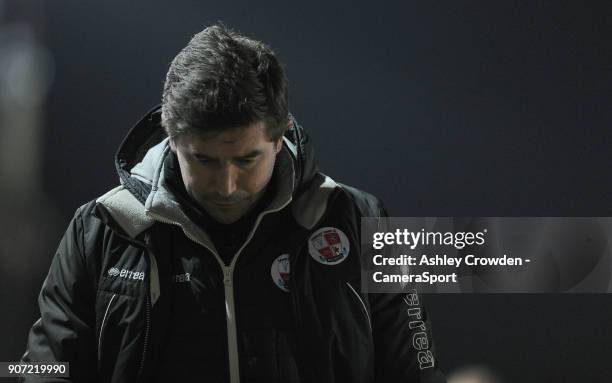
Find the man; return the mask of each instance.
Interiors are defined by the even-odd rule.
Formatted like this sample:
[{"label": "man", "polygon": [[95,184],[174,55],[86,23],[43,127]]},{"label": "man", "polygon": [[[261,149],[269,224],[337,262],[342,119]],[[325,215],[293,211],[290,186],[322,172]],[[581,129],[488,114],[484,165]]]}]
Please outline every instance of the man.
[{"label": "man", "polygon": [[281,65],[269,47],[215,24],[196,35],[174,59],[166,77],[162,105],[147,114],[129,133],[115,156],[121,185],[78,209],[60,245],[39,298],[41,317],[32,328],[23,361],[70,361],[71,380],[77,382],[396,382],[434,382],[438,377],[426,316],[416,294],[364,294],[360,292],[360,216],[384,216],[382,205],[374,196],[337,183],[318,171],[309,140],[288,111],[287,82]]}]

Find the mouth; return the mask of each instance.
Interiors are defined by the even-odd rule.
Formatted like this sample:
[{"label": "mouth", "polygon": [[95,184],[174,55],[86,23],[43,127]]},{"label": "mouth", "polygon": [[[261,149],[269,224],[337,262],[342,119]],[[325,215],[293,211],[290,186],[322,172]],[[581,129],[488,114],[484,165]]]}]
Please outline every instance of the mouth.
[{"label": "mouth", "polygon": [[219,207],[224,208],[228,208],[236,206],[238,203],[238,201],[234,202],[213,202],[213,204]]}]

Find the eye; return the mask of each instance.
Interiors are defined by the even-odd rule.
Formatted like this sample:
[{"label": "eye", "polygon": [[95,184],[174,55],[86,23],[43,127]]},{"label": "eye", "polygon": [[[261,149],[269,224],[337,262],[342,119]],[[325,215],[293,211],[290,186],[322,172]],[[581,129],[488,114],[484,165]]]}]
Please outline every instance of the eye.
[{"label": "eye", "polygon": [[212,165],[216,163],[217,161],[214,159],[208,157],[196,156],[195,158],[198,163],[205,165]]},{"label": "eye", "polygon": [[248,158],[242,158],[236,159],[237,164],[246,165],[253,163],[255,160],[255,158],[250,157]]}]

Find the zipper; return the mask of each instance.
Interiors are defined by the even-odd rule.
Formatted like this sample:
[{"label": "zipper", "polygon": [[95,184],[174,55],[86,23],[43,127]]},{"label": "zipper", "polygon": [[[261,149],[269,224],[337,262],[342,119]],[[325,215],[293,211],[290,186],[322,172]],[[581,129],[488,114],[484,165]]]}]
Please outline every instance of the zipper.
[{"label": "zipper", "polygon": [[[145,334],[144,336],[142,353],[140,363],[136,377],[136,382],[141,382],[143,378],[145,364],[148,348],[151,325],[151,312],[152,302],[159,297],[159,281],[157,263],[155,256],[147,247],[147,249],[150,260],[148,267],[148,278],[149,294],[145,294]],[[155,294],[155,298],[153,298],[154,291],[150,288],[152,283],[157,284]]]},{"label": "zipper", "polygon": [[362,307],[368,322],[370,332],[372,332],[372,325],[370,315],[368,311],[365,303],[362,298],[357,292],[350,284],[349,282],[346,282],[347,285],[357,298],[361,304]]},{"label": "zipper", "polygon": [[[139,368],[136,382],[141,382],[147,353],[148,342],[150,330],[150,318],[151,300],[149,294],[145,298],[145,335],[143,343],[143,350]],[[150,272],[149,277],[150,279]]]},{"label": "zipper", "polygon": [[228,352],[230,379],[230,383],[240,383],[239,366],[239,360],[237,334],[237,328],[235,318],[235,300],[233,288],[233,274],[236,263],[242,251],[248,244],[252,238],[259,224],[265,215],[279,211],[286,207],[292,200],[291,196],[284,204],[277,208],[260,213],[247,238],[243,244],[235,254],[229,266],[226,266],[218,254],[205,244],[185,231],[181,224],[175,221],[170,220],[150,211],[147,213],[153,218],[163,223],[170,224],[180,227],[188,238],[197,244],[201,245],[212,253],[216,259],[222,270],[226,307],[226,318],[228,342]]},{"label": "zipper", "polygon": [[239,375],[239,360],[237,338],[237,330],[234,315],[235,313],[233,287],[233,269],[230,264],[230,267],[223,266],[224,280],[224,290],[225,294],[226,310],[228,345],[228,355],[229,361],[230,383],[239,383],[240,380]]},{"label": "zipper", "polygon": [[98,363],[101,363],[102,341],[104,331],[107,318],[109,310],[113,302],[116,297],[116,294],[113,294],[108,304],[104,314],[100,328],[100,331],[98,343]]},{"label": "zipper", "polygon": [[275,209],[262,212],[258,217],[249,235],[243,244],[236,253],[233,258],[228,271],[219,258],[220,263],[226,272],[225,277],[227,281],[225,284],[226,290],[226,302],[228,313],[228,337],[230,369],[230,383],[240,383],[239,368],[239,361],[237,335],[237,328],[234,317],[235,309],[234,304],[233,277],[233,272],[238,259],[240,255],[253,237],[256,230],[264,216],[268,214],[280,211],[292,201],[292,196],[282,205]]}]

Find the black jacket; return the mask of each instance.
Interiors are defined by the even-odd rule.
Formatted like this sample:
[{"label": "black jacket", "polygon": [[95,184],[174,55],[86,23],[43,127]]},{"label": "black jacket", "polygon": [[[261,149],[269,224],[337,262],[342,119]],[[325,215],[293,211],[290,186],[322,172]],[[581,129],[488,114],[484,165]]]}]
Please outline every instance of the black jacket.
[{"label": "black jacket", "polygon": [[116,163],[122,185],[78,209],[60,244],[39,297],[41,318],[33,325],[22,361],[69,361],[72,382],[153,382],[161,372],[168,373],[174,364],[189,375],[175,375],[176,381],[227,382],[440,382],[445,380],[438,370],[427,316],[417,294],[365,294],[360,291],[360,217],[367,216],[381,217],[386,214],[379,200],[369,194],[336,182],[319,172],[307,137],[298,125],[286,133],[275,167],[276,196],[257,219],[248,236],[229,265],[223,263],[205,230],[190,220],[167,187],[163,163],[170,150],[159,123],[160,109],[152,110],[132,129],[117,152]]}]

